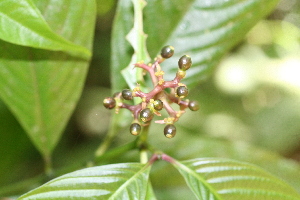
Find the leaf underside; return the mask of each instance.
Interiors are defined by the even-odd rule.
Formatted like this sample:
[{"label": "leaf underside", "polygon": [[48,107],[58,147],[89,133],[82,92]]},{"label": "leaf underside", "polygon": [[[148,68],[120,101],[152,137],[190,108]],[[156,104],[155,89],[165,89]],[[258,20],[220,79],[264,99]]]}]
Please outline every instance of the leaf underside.
[{"label": "leaf underside", "polygon": [[203,200],[234,200],[238,199],[249,200],[257,199],[272,200],[300,200],[300,195],[289,185],[261,169],[253,165],[248,164],[227,159],[202,158],[200,159],[194,159],[176,163],[175,166],[183,176],[187,183],[198,199]]},{"label": "leaf underside", "polygon": [[70,199],[74,200],[87,199],[87,200],[100,199],[107,200],[142,199],[153,199],[153,192],[151,192],[148,182],[149,173],[151,168],[139,163],[126,163],[122,164],[116,164],[93,167],[80,170],[59,177],[43,185],[38,188],[27,193],[20,197],[18,200],[34,200],[51,199],[55,200],[62,199]]},{"label": "leaf underside", "polygon": [[[60,137],[78,100],[82,90],[88,67],[88,59],[72,56],[66,53],[35,49],[29,47],[19,46],[0,40],[0,96],[16,117],[22,126],[26,131],[34,144],[44,157],[49,157]],[[35,3],[42,13],[52,29],[62,36],[88,49],[91,49],[94,29],[95,15],[95,4],[94,0],[83,1],[79,0],[70,1],[68,0],[59,0],[42,1],[34,0]]]}]

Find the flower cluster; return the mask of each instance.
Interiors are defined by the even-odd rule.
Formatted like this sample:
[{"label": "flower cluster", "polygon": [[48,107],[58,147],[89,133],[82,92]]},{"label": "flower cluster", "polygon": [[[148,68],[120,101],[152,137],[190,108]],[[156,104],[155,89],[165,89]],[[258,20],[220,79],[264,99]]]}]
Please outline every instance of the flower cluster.
[{"label": "flower cluster", "polygon": [[[155,121],[155,123],[166,124],[164,131],[164,135],[168,138],[173,138],[176,133],[176,128],[173,124],[180,118],[187,108],[193,111],[199,110],[199,105],[197,101],[192,101],[183,98],[188,96],[189,91],[185,84],[179,82],[185,77],[187,70],[191,67],[192,63],[191,57],[187,55],[184,55],[179,59],[178,64],[179,68],[174,79],[171,81],[165,81],[163,78],[165,72],[161,70],[160,63],[169,58],[174,54],[174,47],[170,46],[166,46],[161,49],[161,54],[155,58],[155,62],[152,64],[146,64],[142,62],[135,63],[135,67],[141,68],[148,72],[151,78],[153,85],[153,89],[148,93],[142,92],[138,86],[132,90],[125,89],[121,92],[116,93],[111,97],[104,98],[103,104],[106,108],[111,109],[115,108],[117,114],[120,108],[128,109],[133,114],[133,122],[130,127],[130,133],[133,135],[139,135],[143,126],[148,126],[153,119],[154,115],[161,116],[160,110],[165,109],[170,117]],[[131,100],[136,97],[141,98],[141,103],[134,105],[130,105],[123,102],[127,100]],[[175,103],[179,105],[179,111],[175,111],[169,104]],[[165,89],[170,88],[168,93]]]}]

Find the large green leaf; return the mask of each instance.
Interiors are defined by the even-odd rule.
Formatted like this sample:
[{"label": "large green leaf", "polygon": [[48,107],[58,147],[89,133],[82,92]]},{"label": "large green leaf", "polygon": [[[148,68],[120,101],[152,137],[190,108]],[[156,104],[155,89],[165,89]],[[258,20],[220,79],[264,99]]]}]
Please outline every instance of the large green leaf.
[{"label": "large green leaf", "polygon": [[294,189],[284,182],[271,175],[267,172],[253,165],[226,159],[206,158],[194,159],[181,162],[175,161],[174,165],[184,177],[187,183],[198,199],[203,200],[222,200],[220,199],[233,200],[239,199],[248,200],[256,199],[273,200],[282,200],[286,199],[293,200],[299,200],[300,196]]},{"label": "large green leaf", "polygon": [[[44,49],[51,50],[56,50],[77,52],[87,56],[91,55],[90,51],[86,48],[82,46],[73,43],[65,39],[61,36],[53,32],[32,0],[2,0],[0,3],[0,39],[12,43],[20,45]],[[60,17],[69,12],[70,7],[67,4],[66,6],[59,8],[65,10],[61,13]]]},{"label": "large green leaf", "polygon": [[[192,58],[193,62],[193,66],[187,73],[186,84],[193,85],[207,77],[218,63],[223,55],[239,42],[255,23],[267,15],[277,4],[278,0],[212,0],[208,1],[198,0],[167,0],[163,1],[148,1],[144,11],[144,29],[148,37],[147,43],[149,52],[152,58],[158,53],[162,46],[169,44],[175,47],[175,56],[162,64],[166,80],[173,79],[177,70],[177,61],[182,54],[189,54]],[[114,91],[126,86],[122,77],[117,73],[127,66],[130,60],[131,47],[128,42],[123,40],[133,25],[133,15],[130,0],[119,1],[117,12],[114,24],[112,46],[112,70],[113,78],[112,82]]]},{"label": "large green leaf", "polygon": [[97,199],[106,200],[104,199],[114,200],[135,199],[140,200],[147,199],[151,199],[149,195],[148,180],[151,167],[138,163],[125,163],[123,164],[116,164],[93,167],[84,169],[67,174],[57,178],[21,196],[18,200],[28,200],[33,199],[37,200],[48,199],[58,200],[63,199],[67,200],[84,199],[90,200]]},{"label": "large green leaf", "polygon": [[[172,44],[175,48],[174,58],[168,60],[163,64],[163,68],[166,73],[166,77],[168,80],[173,78],[177,68],[177,60],[184,54],[188,54],[192,57],[193,63],[193,67],[187,72],[187,76],[184,82],[188,85],[194,85],[209,76],[220,60],[230,49],[235,46],[257,22],[268,14],[277,4],[278,0],[213,0],[209,1],[197,0],[191,2],[187,10],[183,9],[184,14],[174,26],[167,25],[163,28],[161,24],[154,22],[158,21],[160,22],[167,21],[168,15],[156,15],[150,14],[156,18],[145,20],[145,32],[149,34],[148,44],[155,44],[159,49],[149,46],[149,52],[153,57],[159,50],[163,44]],[[153,10],[154,9],[167,7],[173,1],[169,0],[168,2],[153,1]],[[184,4],[184,1],[178,1],[176,5],[172,6],[176,9],[181,9],[180,5]],[[149,36],[155,33],[153,30],[158,29],[157,34],[161,36],[153,38]],[[164,13],[163,10],[159,10],[158,13]],[[149,2],[149,9],[152,8]]]},{"label": "large green leaf", "polygon": [[[41,50],[16,45],[2,41],[0,41],[0,96],[16,117],[26,131],[37,148],[45,157],[49,157],[59,138],[79,98],[85,79],[88,67],[88,60],[69,55],[65,53]],[[91,50],[96,12],[94,0],[83,1],[79,0],[54,0],[44,1],[34,0],[52,29],[64,37]]]},{"label": "large green leaf", "polygon": [[[157,137],[153,138],[149,138],[153,144],[158,147],[163,151],[170,155],[176,155],[176,158],[180,160],[184,160],[196,158],[200,156],[203,157],[217,157],[233,159],[254,164],[260,167],[285,181],[296,189],[300,194],[300,165],[296,162],[290,159],[285,158],[272,151],[265,150],[240,141],[229,141],[224,139],[201,136],[199,132],[194,131],[198,136],[192,135],[192,132],[188,132],[177,125],[177,135],[172,140],[167,141],[163,138]],[[167,178],[168,176],[165,172],[168,168],[166,165],[165,167],[153,168],[153,176],[152,182],[156,189],[158,189],[165,185],[173,184],[178,186],[182,184],[176,176],[172,176],[172,178]],[[202,118],[199,116],[194,116],[187,120],[192,121],[192,118]],[[198,121],[194,126],[201,123]],[[189,124],[191,128],[193,125]]]}]

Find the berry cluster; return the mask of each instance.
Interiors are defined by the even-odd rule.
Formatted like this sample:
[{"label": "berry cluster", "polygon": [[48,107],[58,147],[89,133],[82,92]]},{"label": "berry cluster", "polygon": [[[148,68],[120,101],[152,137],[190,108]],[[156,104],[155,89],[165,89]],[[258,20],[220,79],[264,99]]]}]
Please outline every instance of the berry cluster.
[{"label": "berry cluster", "polygon": [[[142,92],[138,86],[132,90],[125,89],[121,92],[116,93],[111,97],[104,98],[103,104],[106,108],[111,109],[115,108],[117,114],[120,108],[125,108],[131,111],[134,119],[130,127],[130,133],[133,135],[139,135],[143,126],[148,126],[155,115],[161,116],[160,111],[164,108],[170,116],[162,120],[155,121],[155,123],[166,124],[164,131],[164,135],[168,138],[173,138],[176,133],[176,128],[174,124],[181,116],[185,111],[186,107],[193,111],[198,111],[199,106],[197,101],[183,100],[187,97],[189,92],[186,86],[180,82],[185,76],[187,70],[191,67],[192,63],[191,57],[187,55],[184,55],[179,59],[178,64],[179,68],[174,79],[171,81],[166,81],[163,79],[164,71],[162,71],[160,65],[164,60],[173,56],[174,52],[174,47],[170,46],[166,46],[161,49],[161,54],[155,58],[154,64],[146,64],[142,62],[135,63],[135,66],[143,69],[149,73],[154,87],[149,93]],[[131,105],[124,103],[124,100],[131,100],[135,97],[141,98],[142,102],[136,105]],[[171,103],[175,103],[179,105],[180,111],[175,111],[170,105]],[[170,87],[170,92],[165,91]]]}]

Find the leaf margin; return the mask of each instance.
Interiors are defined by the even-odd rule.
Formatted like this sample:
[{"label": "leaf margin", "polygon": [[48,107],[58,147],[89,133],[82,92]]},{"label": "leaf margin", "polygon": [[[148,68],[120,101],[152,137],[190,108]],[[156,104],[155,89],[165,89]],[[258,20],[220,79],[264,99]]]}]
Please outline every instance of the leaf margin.
[{"label": "leaf margin", "polygon": [[[17,37],[11,38],[11,34],[9,32],[5,34],[0,34],[0,39],[7,42],[18,45],[41,49],[49,50],[54,51],[62,51],[76,55],[80,57],[87,58],[91,58],[91,51],[85,47],[74,43],[64,38],[58,34],[53,31],[42,15],[40,11],[37,7],[32,0],[17,1],[11,2],[11,0],[7,0],[7,6],[1,6],[0,9],[0,15],[2,19],[8,18],[4,24],[8,24],[10,26],[2,27],[7,29],[9,28],[11,29],[10,25],[15,24],[12,28],[15,32],[17,29],[19,33],[23,32],[22,37]],[[6,13],[4,12],[10,9],[4,9],[8,6],[11,7],[11,3],[15,3],[14,7],[19,7],[19,9],[23,6],[23,12],[19,10],[18,18],[23,17],[21,18],[25,19],[30,22],[23,23],[14,18],[11,13]],[[25,32],[29,36],[24,36],[24,31],[21,30],[29,30],[29,32]],[[5,3],[5,0],[0,3]],[[30,40],[24,40],[24,38],[28,39]],[[28,12],[29,9],[32,12]],[[30,38],[35,38],[31,40]],[[37,39],[37,37],[41,39]],[[23,14],[26,13],[26,15]],[[43,40],[43,42],[40,41]]]},{"label": "leaf margin", "polygon": [[[36,194],[34,193],[37,191],[43,189],[47,192],[48,190],[43,188],[43,187],[47,188],[47,186],[53,184],[51,183],[56,183],[67,178],[74,178],[74,176],[81,177],[85,177],[81,175],[86,174],[86,178],[87,177],[90,177],[92,172],[99,171],[99,177],[100,179],[101,172],[104,170],[111,170],[112,174],[117,176],[121,176],[113,169],[118,169],[118,166],[121,170],[125,165],[127,166],[134,165],[139,167],[141,169],[137,172],[139,173],[133,173],[135,174],[131,177],[134,177],[138,175],[144,175],[145,171],[146,172],[147,178],[146,182],[147,182],[145,187],[148,188],[149,186],[149,174],[151,169],[151,165],[150,164],[132,163],[116,163],[118,164],[113,164],[98,166],[91,167],[82,169],[72,172],[66,174],[49,181],[41,186],[26,193],[19,197],[17,200],[25,200],[31,197]],[[114,194],[107,199],[120,199],[113,196],[117,193],[112,193]],[[148,192],[148,189],[144,190],[145,196],[144,194],[145,198]],[[123,184],[116,190],[117,192],[122,186],[123,188]],[[126,179],[125,184],[129,181],[127,180]],[[59,188],[55,191],[60,191]],[[129,172],[126,170],[124,170],[124,172]],[[77,182],[73,180],[71,181]],[[72,199],[72,197],[69,198]],[[90,197],[85,197],[88,198]]]},{"label": "leaf margin", "polygon": [[[253,164],[245,162],[237,161],[232,159],[224,158],[220,158],[207,157],[203,158],[196,158],[188,160],[181,161],[177,161],[177,160],[171,158],[171,162],[170,162],[179,172],[184,178],[187,184],[196,196],[198,198],[202,200],[207,200],[202,198],[201,199],[200,193],[198,196],[196,189],[192,183],[190,181],[187,175],[195,175],[195,177],[198,177],[200,181],[204,181],[206,183],[205,179],[198,175],[198,173],[194,170],[185,165],[188,163],[192,164],[195,161],[214,161],[221,162],[219,161],[231,162],[235,164],[243,165],[247,167],[252,168],[262,173],[267,176],[271,179],[277,181],[276,183],[278,183],[287,188],[291,193],[286,194],[282,193],[275,193],[281,195],[285,195],[289,197],[291,197],[287,199],[299,200],[300,198],[300,194],[291,186],[284,181],[278,178],[261,168]],[[216,200],[219,200],[223,199],[219,194],[218,192],[216,196]],[[261,191],[259,190],[252,190],[255,191]],[[211,189],[211,186],[207,187]],[[293,193],[292,196],[289,194]],[[190,174],[187,172],[191,172]],[[273,193],[275,192],[277,191],[273,191]],[[210,196],[209,199],[211,199]]]}]

